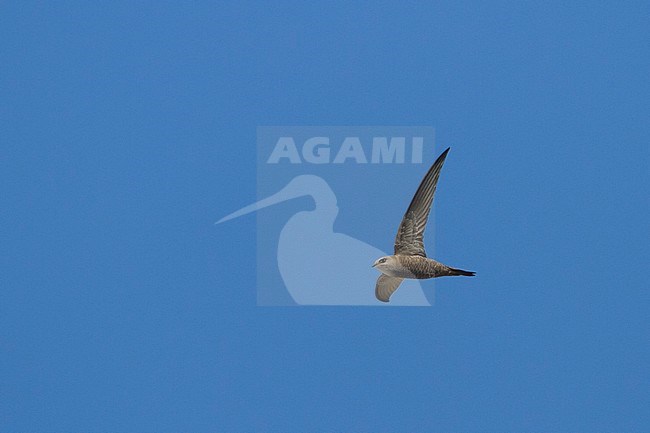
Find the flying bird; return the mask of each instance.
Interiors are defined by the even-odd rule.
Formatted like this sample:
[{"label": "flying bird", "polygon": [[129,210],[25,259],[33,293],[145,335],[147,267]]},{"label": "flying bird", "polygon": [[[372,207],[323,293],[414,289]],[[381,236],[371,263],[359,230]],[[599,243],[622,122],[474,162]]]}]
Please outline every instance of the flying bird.
[{"label": "flying bird", "polygon": [[474,276],[475,272],[467,271],[450,267],[427,257],[424,246],[423,237],[434,196],[439,175],[450,148],[447,148],[438,158],[431,167],[420,184],[402,220],[395,239],[394,250],[394,255],[382,257],[376,260],[372,266],[378,269],[382,273],[377,280],[375,291],[376,298],[380,301],[387,302],[405,278],[416,279],[426,279],[447,276]]}]

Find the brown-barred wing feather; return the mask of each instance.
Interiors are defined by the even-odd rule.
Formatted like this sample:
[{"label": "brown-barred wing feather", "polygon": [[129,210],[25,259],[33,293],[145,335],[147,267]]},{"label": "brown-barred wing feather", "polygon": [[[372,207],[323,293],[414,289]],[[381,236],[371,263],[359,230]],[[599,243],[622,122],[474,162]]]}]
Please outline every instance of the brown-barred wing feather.
[{"label": "brown-barred wing feather", "polygon": [[426,253],[424,247],[423,238],[439,176],[443,165],[450,148],[447,148],[438,158],[426,174],[419,186],[406,212],[400,225],[395,239],[394,252],[397,255],[418,255],[426,258]]}]

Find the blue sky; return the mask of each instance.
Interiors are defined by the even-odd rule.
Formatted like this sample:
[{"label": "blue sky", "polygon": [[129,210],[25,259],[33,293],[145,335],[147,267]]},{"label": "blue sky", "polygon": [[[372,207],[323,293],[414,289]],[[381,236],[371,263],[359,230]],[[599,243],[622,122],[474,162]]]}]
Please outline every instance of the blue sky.
[{"label": "blue sky", "polygon": [[[431,5],[345,2],[327,5],[249,2],[212,3],[132,2],[3,3],[0,7],[1,252],[0,295],[0,418],[3,432],[417,431],[510,432],[643,431],[649,424],[649,363],[650,163],[648,2],[602,3],[447,2]],[[478,272],[476,278],[437,281],[434,308],[412,309],[256,307],[254,214],[234,221],[226,228],[213,222],[256,199],[256,127],[260,125],[429,125],[435,127],[438,148],[452,147],[436,199],[435,254]],[[393,233],[376,246],[389,249]],[[375,220],[367,215],[361,224],[371,228]]]}]

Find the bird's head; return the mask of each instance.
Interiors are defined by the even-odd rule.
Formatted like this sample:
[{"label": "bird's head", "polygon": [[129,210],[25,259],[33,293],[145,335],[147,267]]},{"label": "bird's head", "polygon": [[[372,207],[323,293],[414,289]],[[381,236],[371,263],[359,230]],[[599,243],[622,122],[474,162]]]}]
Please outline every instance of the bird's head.
[{"label": "bird's head", "polygon": [[381,271],[388,270],[396,267],[396,257],[394,256],[385,256],[378,259],[373,263],[372,267],[374,267]]}]

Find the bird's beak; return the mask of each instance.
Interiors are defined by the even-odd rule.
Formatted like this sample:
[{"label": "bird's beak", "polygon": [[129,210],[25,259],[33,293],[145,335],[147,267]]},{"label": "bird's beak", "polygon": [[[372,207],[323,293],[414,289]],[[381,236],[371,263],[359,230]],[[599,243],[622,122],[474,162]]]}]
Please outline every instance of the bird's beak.
[{"label": "bird's beak", "polygon": [[261,209],[278,203],[298,197],[303,194],[297,193],[289,189],[287,184],[283,189],[276,193],[253,204],[247,206],[220,219],[220,220],[215,223],[218,224]]},{"label": "bird's beak", "polygon": [[371,267],[374,267],[378,264],[376,262],[374,263],[373,264]]}]

